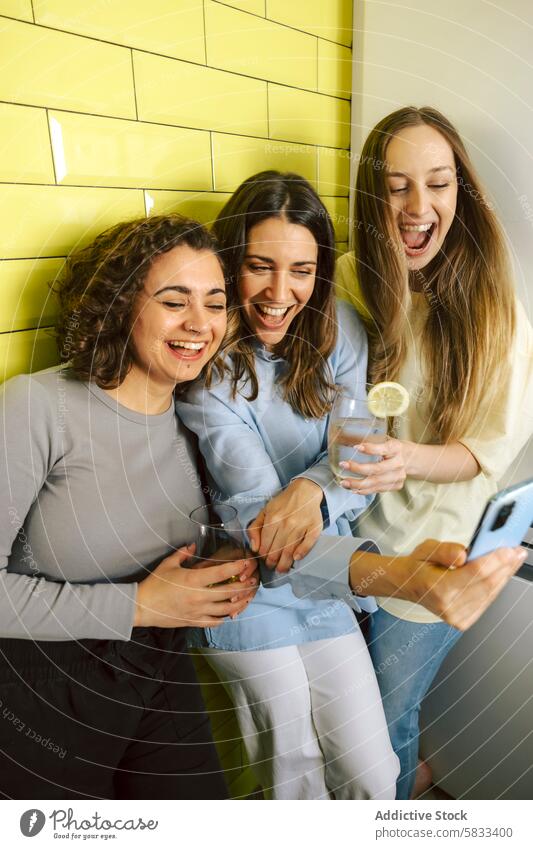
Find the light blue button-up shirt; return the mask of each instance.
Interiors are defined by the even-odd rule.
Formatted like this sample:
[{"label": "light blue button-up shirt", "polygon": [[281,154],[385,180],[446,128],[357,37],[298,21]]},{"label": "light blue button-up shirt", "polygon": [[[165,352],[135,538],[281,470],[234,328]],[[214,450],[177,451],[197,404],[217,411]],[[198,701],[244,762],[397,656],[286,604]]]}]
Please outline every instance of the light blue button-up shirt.
[{"label": "light blue button-up shirt", "polygon": [[[259,387],[258,397],[253,401],[245,400],[250,391],[247,385],[233,399],[230,379],[226,378],[209,389],[197,384],[177,401],[178,416],[197,435],[208,473],[211,499],[226,502],[236,507],[242,525],[245,529],[270,499],[297,477],[310,478],[322,487],[325,503],[325,534],[351,536],[350,522],[367,507],[372,499],[344,489],[337,484],[328,462],[327,449],[328,416],[318,419],[303,419],[283,398],[278,385],[287,363],[257,343],[255,364]],[[322,580],[320,593],[315,585],[305,592],[305,580],[298,586],[284,577],[274,588],[260,587],[252,603],[234,620],[228,620],[216,629],[194,630],[192,644],[228,650],[270,649],[338,636],[352,632],[356,626],[352,608],[377,609],[373,599],[357,599],[350,591],[346,579],[343,593],[329,592]],[[344,302],[337,302],[338,340],[329,360],[332,381],[354,396],[365,392],[367,359],[366,333],[354,309]],[[353,551],[357,549],[359,541],[353,540]]]}]

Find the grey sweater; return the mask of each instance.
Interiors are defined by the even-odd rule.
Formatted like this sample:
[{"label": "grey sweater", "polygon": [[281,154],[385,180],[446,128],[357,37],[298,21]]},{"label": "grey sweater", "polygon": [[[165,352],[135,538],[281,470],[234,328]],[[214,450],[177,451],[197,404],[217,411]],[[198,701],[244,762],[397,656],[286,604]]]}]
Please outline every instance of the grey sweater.
[{"label": "grey sweater", "polygon": [[69,640],[87,638],[128,640],[132,632],[137,583],[175,548],[188,542],[187,519],[190,511],[204,502],[189,434],[175,415],[174,405],[164,414],[148,416],[124,408],[94,384],[79,382],[65,367],[13,378],[3,386],[0,405],[1,454],[0,531],[0,637],[45,640]]}]

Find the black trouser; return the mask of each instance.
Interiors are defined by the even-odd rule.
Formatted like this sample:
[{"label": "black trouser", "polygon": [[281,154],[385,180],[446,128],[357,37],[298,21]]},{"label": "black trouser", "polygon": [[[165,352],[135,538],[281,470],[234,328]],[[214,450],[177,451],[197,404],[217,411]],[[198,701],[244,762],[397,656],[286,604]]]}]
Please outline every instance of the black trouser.
[{"label": "black trouser", "polygon": [[83,798],[124,799],[211,799],[227,797],[226,786],[211,735],[210,725],[182,630],[135,628],[130,642],[85,640],[77,642],[33,642],[29,640],[0,639],[0,798],[25,799]]}]

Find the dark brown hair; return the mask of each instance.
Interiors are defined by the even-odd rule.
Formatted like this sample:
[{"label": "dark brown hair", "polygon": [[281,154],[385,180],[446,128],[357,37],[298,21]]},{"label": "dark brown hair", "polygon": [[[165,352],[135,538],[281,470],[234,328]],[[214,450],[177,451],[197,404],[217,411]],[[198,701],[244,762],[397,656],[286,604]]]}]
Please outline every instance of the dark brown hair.
[{"label": "dark brown hair", "polygon": [[[63,274],[55,289],[59,300],[59,314],[56,324],[56,336],[61,362],[69,362],[77,379],[97,382],[100,387],[110,389],[120,385],[133,365],[134,357],[131,329],[132,313],[136,297],[143,288],[146,277],[154,260],[160,255],[183,244],[197,251],[208,250],[217,253],[216,240],[200,223],[177,214],[138,219],[120,223],[103,232],[88,246],[76,252],[68,258]],[[221,368],[218,358],[208,364],[208,371]]]},{"label": "dark brown hair", "polygon": [[[370,343],[369,369],[371,382],[397,379],[406,354],[411,280],[418,283],[427,296],[429,311],[423,333],[422,348],[426,360],[431,437],[442,442],[454,440],[465,434],[473,423],[482,401],[487,402],[505,377],[515,324],[514,294],[504,240],[492,206],[486,199],[464,145],[457,131],[444,115],[430,107],[404,107],[383,118],[369,134],[362,151],[356,186],[354,245],[358,281],[372,320],[367,320]],[[386,177],[386,154],[389,141],[403,129],[425,125],[435,128],[449,144],[454,154],[458,190],[455,216],[440,253],[425,269],[409,272],[398,230],[391,215]]]},{"label": "dark brown hair", "polygon": [[287,368],[281,382],[284,398],[296,412],[305,417],[320,418],[330,411],[334,389],[327,360],[336,345],[337,333],[333,282],[335,255],[334,231],[329,214],[311,185],[300,175],[269,170],[254,175],[242,183],[221,211],[213,226],[231,285],[229,289],[229,313],[238,316],[238,328],[228,334],[227,350],[231,353],[234,396],[243,382],[249,381],[251,391],[247,400],[257,399],[258,389],[253,342],[239,303],[238,284],[251,227],[269,218],[283,218],[308,229],[317,241],[318,253],[314,290],[304,309],[295,316],[286,335],[272,350],[286,360]]}]

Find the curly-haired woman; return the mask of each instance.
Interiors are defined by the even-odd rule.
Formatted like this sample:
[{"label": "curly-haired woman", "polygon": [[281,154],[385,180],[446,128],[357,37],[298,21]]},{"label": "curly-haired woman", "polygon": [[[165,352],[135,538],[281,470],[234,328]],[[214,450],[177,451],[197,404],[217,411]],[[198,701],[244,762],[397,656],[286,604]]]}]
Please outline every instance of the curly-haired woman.
[{"label": "curly-haired woman", "polygon": [[[120,223],[70,259],[59,289],[58,349],[67,365],[10,380],[3,390],[1,476],[5,482],[0,506],[0,673],[3,720],[0,724],[0,796],[7,798],[224,798],[226,793],[201,696],[185,646],[186,625],[218,626],[224,617],[241,613],[256,589],[252,563],[245,561],[193,571],[185,568],[188,512],[204,502],[195,474],[194,450],[173,406],[174,387],[218,365],[215,356],[226,329],[225,280],[212,237],[199,225],[178,215]],[[239,573],[239,585],[211,586]]]}]

